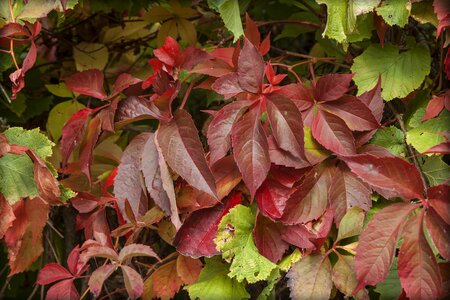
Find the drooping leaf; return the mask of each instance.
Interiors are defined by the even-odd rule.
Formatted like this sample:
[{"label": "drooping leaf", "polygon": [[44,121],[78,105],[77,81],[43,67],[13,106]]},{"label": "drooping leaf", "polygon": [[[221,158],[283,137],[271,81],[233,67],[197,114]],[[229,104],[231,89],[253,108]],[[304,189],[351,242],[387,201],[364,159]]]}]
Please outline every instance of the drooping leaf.
[{"label": "drooping leaf", "polygon": [[232,278],[236,277],[237,281],[241,282],[245,279],[250,283],[254,283],[258,281],[267,279],[276,265],[259,253],[255,245],[252,234],[255,221],[255,215],[250,208],[242,205],[238,205],[231,209],[228,214],[223,217],[218,226],[217,236],[214,240],[218,250],[222,251],[222,257],[227,261],[231,262],[230,271],[228,276]]},{"label": "drooping leaf", "polygon": [[423,225],[424,211],[421,211],[420,213],[412,217],[405,226],[403,237],[403,242],[400,248],[398,259],[398,272],[402,286],[406,294],[409,299],[435,299],[439,298],[441,290],[441,278],[439,268],[435,257],[430,247],[423,231]]},{"label": "drooping leaf", "polygon": [[331,265],[328,257],[325,257],[319,254],[305,256],[291,268],[287,275],[288,279],[288,283],[287,284],[290,290],[290,295],[292,299],[329,299],[331,292],[332,286],[331,269]]},{"label": "drooping leaf", "polygon": [[[371,45],[359,56],[355,58],[351,70],[356,73],[353,79],[358,87],[358,95],[368,91],[375,87],[381,73],[381,80],[382,96],[384,100],[389,101],[397,97],[404,97],[417,88],[418,88],[430,70],[430,58],[429,50],[421,44],[416,45],[406,52],[399,53],[399,49],[395,46],[387,44],[383,48],[378,45]],[[419,62],[411,65],[410,61]]]},{"label": "drooping leaf", "polygon": [[281,239],[281,231],[283,226],[279,223],[275,223],[268,218],[263,216],[262,214],[258,214],[255,222],[255,226],[253,232],[254,241],[259,253],[267,258],[272,262],[277,263],[283,256],[284,252],[288,249],[289,245]]},{"label": "drooping leaf", "polygon": [[233,126],[232,133],[232,142],[234,158],[242,175],[243,180],[249,189],[253,199],[256,191],[266,178],[270,168],[270,159],[268,149],[268,144],[266,136],[260,122],[260,111],[259,107],[254,107]]},{"label": "drooping leaf", "polygon": [[354,292],[356,292],[368,285],[375,285],[385,279],[388,274],[390,268],[394,257],[396,245],[403,226],[409,214],[419,206],[408,203],[395,203],[384,208],[376,214],[370,221],[367,228],[363,231],[360,237],[359,244],[356,250],[355,264],[356,276],[359,283]]},{"label": "drooping leaf", "polygon": [[344,158],[344,160],[354,174],[373,187],[374,187],[387,198],[396,197],[401,197],[405,199],[423,198],[423,193],[424,187],[419,172],[415,166],[400,158],[394,157],[379,157],[369,154],[363,154]]},{"label": "drooping leaf", "polygon": [[173,119],[168,123],[162,124],[157,133],[158,143],[162,151],[164,158],[169,166],[178,174],[194,187],[210,195],[215,198],[217,198],[215,183],[214,178],[206,162],[203,149],[199,139],[197,130],[191,116],[185,110],[178,110],[175,114]]},{"label": "drooping leaf", "polygon": [[196,211],[191,214],[177,233],[177,234],[173,243],[179,253],[192,257],[197,257],[204,256],[208,257],[219,254],[213,241],[217,233],[218,225],[223,216],[227,214],[230,209],[242,201],[242,195],[238,193],[230,195],[220,203],[211,208],[207,208]]},{"label": "drooping leaf", "polygon": [[248,299],[250,297],[243,284],[238,282],[235,278],[231,278],[227,275],[229,271],[227,264],[223,263],[219,257],[205,258],[206,264],[199,277],[197,282],[188,286],[187,289],[191,298],[203,300],[216,299],[232,300],[239,299]]}]

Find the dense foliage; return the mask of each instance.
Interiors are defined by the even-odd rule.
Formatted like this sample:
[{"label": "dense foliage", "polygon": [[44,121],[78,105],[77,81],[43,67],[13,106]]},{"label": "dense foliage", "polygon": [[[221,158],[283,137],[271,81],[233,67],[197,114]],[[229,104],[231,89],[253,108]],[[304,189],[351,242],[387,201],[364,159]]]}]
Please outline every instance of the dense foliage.
[{"label": "dense foliage", "polygon": [[342,299],[441,299],[450,295],[450,197],[448,156],[450,147],[448,127],[450,123],[450,2],[445,0],[375,0],[355,1],[321,0],[240,1],[234,0],[180,1],[82,0],[1,0],[0,5],[0,250],[0,299],[156,298],[167,299]]}]

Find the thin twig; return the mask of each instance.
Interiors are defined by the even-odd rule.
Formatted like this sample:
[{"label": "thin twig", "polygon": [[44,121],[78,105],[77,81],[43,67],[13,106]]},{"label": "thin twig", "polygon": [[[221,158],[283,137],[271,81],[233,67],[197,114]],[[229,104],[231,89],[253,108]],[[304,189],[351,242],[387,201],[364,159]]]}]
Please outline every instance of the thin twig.
[{"label": "thin twig", "polygon": [[407,133],[407,131],[401,114],[399,114],[395,107],[389,102],[387,102],[387,105],[394,115],[399,124],[400,128],[403,133],[404,144],[406,145],[406,148],[408,152],[408,156],[411,157],[412,160],[414,164],[419,171],[423,185],[424,185],[424,191],[425,199],[427,196],[426,192],[428,185],[428,184],[423,172],[423,171],[415,155],[414,149],[408,143],[406,139]]},{"label": "thin twig", "polygon": [[48,222],[47,220],[47,225],[49,225],[49,227],[55,231],[55,232],[60,238],[64,239],[64,238],[63,234],[58,231],[54,226],[50,220]]},{"label": "thin twig", "polygon": [[0,299],[3,299],[3,296],[12,277],[7,277],[3,286],[1,290],[0,291]]},{"label": "thin twig", "polygon": [[6,99],[6,101],[9,103],[7,104],[11,104],[11,100],[3,85],[0,82],[0,89],[2,93]]},{"label": "thin twig", "polygon": [[61,264],[61,262],[51,242],[47,234],[44,234],[48,243],[49,246],[55,259],[58,264]]},{"label": "thin twig", "polygon": [[189,85],[187,90],[183,98],[182,102],[180,106],[180,109],[183,109],[187,101],[188,96],[189,96],[194,85],[196,81],[196,79],[194,78]]}]

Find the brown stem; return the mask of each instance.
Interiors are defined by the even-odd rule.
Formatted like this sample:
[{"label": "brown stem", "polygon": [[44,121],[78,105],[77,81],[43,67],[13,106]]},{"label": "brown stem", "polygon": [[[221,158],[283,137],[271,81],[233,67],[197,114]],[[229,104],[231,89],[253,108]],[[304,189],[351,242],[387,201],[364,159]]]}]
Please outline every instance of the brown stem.
[{"label": "brown stem", "polygon": [[387,105],[394,115],[395,118],[399,124],[400,128],[403,133],[403,135],[404,143],[408,152],[408,156],[411,157],[412,160],[414,164],[419,171],[423,185],[424,185],[424,193],[425,199],[427,196],[427,192],[426,192],[428,185],[427,181],[425,177],[422,169],[418,161],[413,148],[408,144],[406,139],[407,133],[407,132],[402,116],[390,102],[387,102]]}]

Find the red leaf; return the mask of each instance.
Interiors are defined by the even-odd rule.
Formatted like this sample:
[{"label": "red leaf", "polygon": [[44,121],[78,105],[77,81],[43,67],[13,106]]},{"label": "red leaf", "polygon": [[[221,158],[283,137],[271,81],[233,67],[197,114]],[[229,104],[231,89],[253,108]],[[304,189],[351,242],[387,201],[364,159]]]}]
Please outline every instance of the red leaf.
[{"label": "red leaf", "polygon": [[329,194],[331,206],[333,210],[336,224],[339,225],[340,221],[347,211],[356,205],[367,212],[370,208],[372,203],[371,198],[371,190],[369,186],[358,178],[355,174],[351,172],[345,167],[340,166],[332,178],[332,182],[330,187]]},{"label": "red leaf", "polygon": [[241,87],[239,83],[238,74],[236,73],[229,73],[217,79],[211,86],[212,90],[220,94],[224,95],[224,98],[227,99],[231,98],[244,91]]},{"label": "red leaf", "polygon": [[208,75],[214,77],[221,77],[228,74],[233,72],[233,68],[228,64],[224,61],[217,59],[213,59],[215,60],[209,60],[202,62],[195,67],[191,72],[196,73]]},{"label": "red leaf", "polygon": [[258,106],[252,108],[248,113],[243,116],[241,120],[234,125],[232,131],[232,141],[234,158],[238,166],[243,178],[243,180],[250,192],[253,199],[256,191],[266,178],[270,168],[270,159],[268,149],[268,144],[266,136],[260,122],[260,107]]},{"label": "red leaf", "polygon": [[254,45],[247,39],[245,39],[244,46],[241,51],[239,56],[237,73],[238,77],[238,81],[241,88],[246,91],[252,93],[257,93],[261,92],[263,81],[265,69],[265,65],[263,59]]},{"label": "red leaf", "polygon": [[46,299],[51,300],[77,300],[81,297],[80,296],[73,283],[73,279],[68,279],[70,280],[65,280],[61,281],[54,285],[48,290],[46,295]]},{"label": "red leaf", "polygon": [[225,198],[222,202],[211,208],[202,209],[194,212],[188,217],[176,235],[173,243],[179,253],[195,258],[203,256],[210,257],[218,254],[214,240],[216,236],[219,223],[223,216],[227,214],[230,209],[243,201],[241,193],[235,193]]},{"label": "red leaf", "polygon": [[40,270],[37,278],[36,283],[40,285],[45,285],[64,279],[72,278],[74,276],[62,266],[56,263],[48,263]]},{"label": "red leaf", "polygon": [[439,97],[437,96],[433,96],[430,100],[426,108],[424,117],[423,117],[421,121],[423,122],[427,120],[435,117],[438,116],[444,107],[444,95]]},{"label": "red leaf", "polygon": [[92,109],[88,108],[83,108],[72,116],[63,127],[62,132],[61,146],[62,164],[63,167],[67,165],[67,162],[71,154],[75,148],[81,141],[83,138],[85,130],[85,125],[88,118],[92,114]]},{"label": "red leaf", "polygon": [[389,198],[397,196],[407,200],[416,198],[423,199],[423,193],[424,187],[419,172],[415,166],[400,158],[396,157],[376,157],[370,154],[362,154],[349,157],[342,158],[353,172],[364,181],[373,187],[385,197]]},{"label": "red leaf", "polygon": [[100,295],[104,281],[118,268],[118,265],[108,264],[98,267],[91,275],[88,284],[91,292],[93,293],[96,298]]},{"label": "red leaf", "polygon": [[383,18],[375,13],[374,14],[374,22],[378,38],[379,38],[382,49],[384,46],[385,34],[389,26],[384,20]]},{"label": "red leaf", "polygon": [[74,198],[70,199],[72,205],[78,212],[83,214],[92,212],[93,210],[99,206],[99,203],[97,197],[91,194],[84,192],[79,192]]},{"label": "red leaf", "polygon": [[242,115],[247,108],[252,103],[249,101],[244,100],[240,101],[236,101],[226,105],[216,113],[208,128],[207,139],[210,151],[210,164],[212,165],[227,154],[231,146],[231,134],[232,128],[235,123]]},{"label": "red leaf", "polygon": [[156,258],[159,260],[158,256],[153,250],[150,246],[141,244],[131,244],[126,246],[120,251],[118,259],[120,263],[124,263],[127,259],[137,256],[147,256]]},{"label": "red leaf", "polygon": [[91,258],[96,257],[100,257],[108,259],[112,261],[113,262],[119,262],[119,257],[115,250],[109,247],[105,246],[99,246],[98,243],[87,248],[81,255],[81,260],[84,262],[88,262]]},{"label": "red leaf", "polygon": [[191,185],[199,190],[203,191],[215,198],[217,197],[215,182],[214,178],[206,162],[202,145],[198,136],[198,132],[193,121],[191,116],[185,110],[178,110],[175,114],[173,119],[168,123],[162,123],[157,132],[157,140],[165,160],[171,168]]},{"label": "red leaf", "polygon": [[320,249],[323,244],[326,240],[332,226],[333,220],[333,214],[331,210],[327,210],[317,221],[311,222],[305,224],[301,224],[290,226],[286,226],[282,233],[282,239],[287,242],[298,247],[304,249],[308,253]]},{"label": "red leaf", "polygon": [[450,260],[450,234],[449,236],[450,229],[450,225],[445,222],[433,208],[429,208],[427,211],[425,219],[426,219],[426,226],[431,237],[435,245],[442,257],[443,257],[447,260]]},{"label": "red leaf", "polygon": [[319,78],[314,89],[314,98],[318,101],[322,102],[323,101],[330,101],[338,99],[343,96],[349,89],[353,74],[328,74]]},{"label": "red leaf", "polygon": [[11,227],[16,217],[15,216],[13,210],[6,200],[2,194],[0,194],[0,239],[2,239],[5,234],[10,227]]},{"label": "red leaf", "polygon": [[184,50],[183,54],[184,56],[184,60],[181,66],[181,68],[182,68],[189,71],[192,70],[195,66],[201,62],[212,59],[213,57],[208,53],[204,51],[193,46],[189,46]]},{"label": "red leaf", "polygon": [[435,210],[447,224],[450,224],[450,187],[447,183],[431,187],[427,190],[428,200],[431,205]]},{"label": "red leaf", "polygon": [[104,78],[103,74],[100,70],[96,69],[92,69],[77,73],[65,79],[66,84],[68,88],[74,92],[85,95],[93,97],[98,99],[103,100],[107,97],[106,93],[103,87]]},{"label": "red leaf", "polygon": [[167,36],[164,43],[162,47],[154,50],[154,55],[161,61],[165,64],[172,67],[176,66],[180,66],[182,62],[184,59],[184,57],[180,51],[179,45],[178,44],[175,39],[169,36]]},{"label": "red leaf", "polygon": [[121,73],[117,78],[112,89],[111,96],[112,97],[113,97],[129,87],[138,83],[142,82],[142,80],[134,77],[131,75],[127,73]]},{"label": "red leaf", "polygon": [[314,102],[312,89],[304,86],[303,84],[298,83],[296,84],[289,84],[281,86],[279,90],[274,91],[274,94],[281,95],[286,97],[293,101],[299,110],[299,111],[303,111],[307,110],[311,108]]},{"label": "red leaf", "polygon": [[81,146],[79,156],[80,169],[87,176],[90,186],[91,184],[91,167],[93,159],[93,150],[96,145],[102,129],[102,121],[99,117],[94,117],[89,124],[87,129],[86,136],[84,142]]},{"label": "red leaf", "polygon": [[312,133],[314,138],[323,146],[327,149],[337,154],[346,155],[350,155],[355,153],[355,142],[352,133],[344,122],[339,118],[325,111],[319,110],[313,118],[312,125]]},{"label": "red leaf", "polygon": [[114,189],[114,193],[118,201],[117,202],[123,214],[125,211],[125,200],[128,200],[133,212],[137,217],[143,215],[148,209],[148,204],[142,189],[140,178],[141,178],[141,158],[150,134],[144,133],[135,137],[129,144],[123,153],[115,180]]},{"label": "red leaf", "polygon": [[268,137],[269,153],[271,162],[275,164],[275,165],[293,168],[298,169],[303,169],[312,165],[306,159],[301,159],[294,156],[290,153],[281,149],[277,144],[272,135]]},{"label": "red leaf", "polygon": [[398,260],[398,274],[403,288],[408,298],[412,300],[427,299],[436,299],[440,298],[441,286],[441,278],[438,264],[425,236],[423,230],[423,223],[424,211],[422,210],[419,214],[412,217],[405,226],[403,237],[403,242],[400,248]]},{"label": "red leaf", "polygon": [[86,269],[86,264],[82,261],[80,259],[80,249],[78,245],[70,252],[70,253],[67,259],[67,263],[69,271],[74,275],[77,276],[81,275]]},{"label": "red leaf", "polygon": [[269,52],[270,48],[270,42],[271,32],[268,33],[268,34],[261,43],[258,50],[259,50],[259,53],[263,56]]},{"label": "red leaf", "polygon": [[365,131],[379,128],[380,125],[368,107],[356,97],[351,95],[346,95],[335,101],[328,103],[321,104],[321,108],[332,114],[336,115],[344,121],[351,131]]},{"label": "red leaf", "polygon": [[256,219],[256,223],[253,232],[253,236],[255,244],[258,249],[260,254],[264,256],[276,264],[283,256],[283,255],[289,246],[286,242],[281,239],[282,224],[273,222],[268,218],[264,217],[262,214],[258,214]]},{"label": "red leaf", "polygon": [[368,285],[375,285],[385,279],[390,269],[393,259],[398,239],[404,223],[411,212],[419,206],[408,203],[395,203],[384,208],[376,214],[369,223],[367,228],[360,234],[359,244],[356,250],[355,267],[357,278],[359,283],[353,294]]},{"label": "red leaf", "polygon": [[278,146],[282,149],[301,159],[306,160],[304,152],[304,138],[303,125],[300,112],[292,101],[287,98],[273,95],[268,97],[266,102],[267,112],[267,116],[271,126],[273,134]]},{"label": "red leaf", "polygon": [[450,154],[450,142],[443,142],[443,143],[431,147],[422,153],[426,154],[432,153],[439,154]]},{"label": "red leaf", "polygon": [[286,203],[290,196],[294,191],[294,189],[288,188],[281,184],[277,181],[271,178],[267,178],[257,191],[255,197],[262,214],[274,220],[278,219],[282,216]]},{"label": "red leaf", "polygon": [[169,299],[173,298],[180,288],[183,283],[181,279],[177,273],[177,261],[173,260],[157,269],[152,276],[153,288],[153,296],[163,299]]},{"label": "red leaf", "polygon": [[378,122],[381,122],[381,120],[383,116],[384,106],[384,102],[381,96],[381,75],[378,80],[377,85],[371,90],[364,93],[357,98],[362,102],[371,110],[373,115]]},{"label": "red leaf", "polygon": [[259,47],[260,43],[260,33],[258,28],[256,22],[252,20],[248,14],[247,12],[246,14],[246,21],[245,36],[255,47]]},{"label": "red leaf", "polygon": [[328,192],[331,182],[332,177],[334,172],[334,168],[329,167],[324,170],[313,169],[307,174],[295,193],[293,193],[287,202],[282,217],[280,221],[288,225],[303,223],[318,219],[325,211],[328,205]]},{"label": "red leaf", "polygon": [[124,265],[120,265],[123,273],[124,281],[127,292],[130,299],[135,299],[139,297],[143,294],[144,286],[143,280],[140,274],[130,267]]},{"label": "red leaf", "polygon": [[178,275],[184,284],[188,285],[191,284],[195,283],[197,281],[201,271],[202,271],[202,262],[198,259],[194,259],[190,257],[179,255],[177,258],[177,271]]}]

